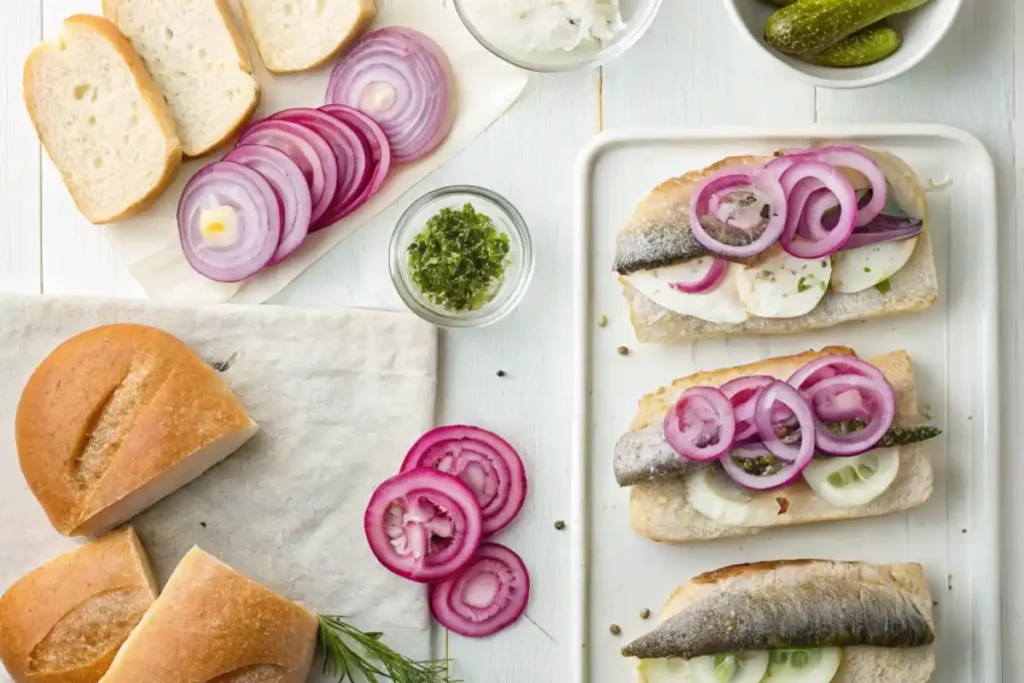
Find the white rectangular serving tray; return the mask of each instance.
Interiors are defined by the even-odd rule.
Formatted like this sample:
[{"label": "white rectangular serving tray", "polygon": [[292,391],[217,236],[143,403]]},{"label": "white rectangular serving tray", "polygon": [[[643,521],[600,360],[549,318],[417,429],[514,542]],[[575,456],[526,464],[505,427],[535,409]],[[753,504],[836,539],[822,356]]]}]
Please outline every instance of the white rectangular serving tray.
[{"label": "white rectangular serving tray", "polygon": [[[876,562],[916,561],[924,565],[936,606],[937,670],[932,683],[996,683],[1000,682],[999,423],[997,323],[997,226],[994,172],[990,157],[978,140],[954,128],[929,125],[879,125],[875,126],[807,126],[789,129],[620,130],[600,134],[581,153],[577,171],[576,338],[577,342],[573,496],[574,514],[573,683],[625,683],[635,680],[635,661],[621,656],[620,647],[647,630],[672,590],[698,573],[734,563],[802,557]],[[945,187],[928,192],[930,223],[940,284],[940,301],[927,312],[842,326],[813,333],[781,337],[737,337],[672,346],[638,344],[612,267],[616,234],[642,198],[660,182],[734,154],[768,154],[781,147],[817,145],[844,140],[891,151],[912,165],[924,182]],[[632,533],[628,523],[629,492],[617,486],[612,469],[613,446],[632,418],[641,395],[688,374],[830,345],[850,345],[863,357],[901,348],[908,351],[916,369],[920,401],[944,432],[930,447],[937,485],[931,501],[914,511],[885,517],[789,528],[745,538],[684,546],[660,545]],[[652,610],[650,621],[638,616],[643,607]],[[610,624],[620,625],[621,637],[609,633]],[[601,315],[607,316],[607,327],[596,324]]]}]

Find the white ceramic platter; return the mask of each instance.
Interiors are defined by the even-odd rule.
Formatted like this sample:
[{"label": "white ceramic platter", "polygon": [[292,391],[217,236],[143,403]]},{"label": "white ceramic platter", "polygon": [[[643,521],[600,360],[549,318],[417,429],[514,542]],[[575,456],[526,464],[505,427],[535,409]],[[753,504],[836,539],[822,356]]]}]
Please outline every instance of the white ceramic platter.
[{"label": "white ceramic platter", "polygon": [[[999,432],[996,259],[999,238],[992,162],[979,141],[956,129],[928,125],[905,126],[805,127],[796,129],[632,130],[603,133],[583,151],[578,168],[576,288],[578,341],[574,497],[576,615],[574,683],[625,683],[634,680],[635,661],[621,657],[620,646],[653,626],[638,615],[642,607],[656,614],[672,590],[698,573],[733,563],[802,557],[887,562],[912,561],[924,564],[935,603],[938,663],[934,683],[995,683],[1000,680],[999,520],[998,516]],[[676,347],[637,344],[612,264],[616,234],[640,200],[660,182],[734,154],[769,154],[778,148],[831,142],[848,141],[891,151],[906,160],[926,183],[949,185],[929,193],[930,225],[940,281],[940,301],[928,312],[861,323],[789,337],[707,340]],[[742,539],[676,547],[654,543],[632,533],[628,524],[628,490],[617,487],[612,470],[613,446],[630,421],[642,395],[687,374],[830,345],[850,345],[863,357],[901,348],[909,352],[918,378],[919,399],[945,433],[930,448],[937,483],[931,501],[912,512],[879,518],[784,529]],[[611,623],[621,626],[621,637],[609,633]],[[609,319],[606,328],[596,324],[602,314]],[[628,356],[617,352],[625,344]]]}]

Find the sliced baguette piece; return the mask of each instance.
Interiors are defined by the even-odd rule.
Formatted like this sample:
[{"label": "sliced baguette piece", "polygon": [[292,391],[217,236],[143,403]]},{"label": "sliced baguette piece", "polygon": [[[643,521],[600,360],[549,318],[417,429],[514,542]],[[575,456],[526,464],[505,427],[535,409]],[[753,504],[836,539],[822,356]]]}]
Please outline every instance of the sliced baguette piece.
[{"label": "sliced baguette piece", "polygon": [[101,683],[306,683],[316,645],[318,619],[312,612],[239,573],[197,547],[193,547],[179,563],[159,597],[119,651]]},{"label": "sliced baguette piece", "polygon": [[261,89],[255,77],[247,49],[230,13],[226,0],[103,0],[103,12],[128,38],[162,92],[169,106],[184,153],[188,157],[203,156],[225,143],[246,123],[259,104]]},{"label": "sliced baguette piece", "polygon": [[129,526],[61,555],[24,576],[0,597],[0,658],[16,683],[96,683],[105,673],[119,648],[156,598],[158,590],[146,553],[134,531]]},{"label": "sliced baguette piece", "polygon": [[189,482],[238,449],[257,431],[257,427],[219,374],[183,342],[162,330],[137,324],[114,324],[88,330],[62,343],[37,366],[23,390],[16,413],[15,434],[20,465],[29,486],[58,533],[75,536],[94,536],[121,524]]},{"label": "sliced baguette piece", "polygon": [[329,61],[351,46],[371,24],[376,16],[375,0],[239,0],[243,16],[266,68],[273,73],[290,73],[312,69]]},{"label": "sliced baguette piece", "polygon": [[[921,566],[914,563],[884,565],[820,560],[784,560],[727,567],[700,575],[675,590],[663,608],[654,631],[628,644],[623,654],[644,656],[657,651],[673,653],[697,647],[730,650],[738,643],[750,642],[750,649],[760,649],[753,643],[777,638],[783,629],[801,630],[820,642],[838,644],[849,640],[884,641],[893,646],[842,646],[841,663],[832,683],[926,683],[935,671],[933,600]],[[663,679],[645,673],[653,659],[639,662],[639,683],[663,683]],[[691,680],[684,665],[671,668],[682,672],[670,679],[675,683],[686,683]],[[715,628],[723,621],[738,628]],[[686,622],[698,622],[697,628],[684,628]],[[786,647],[788,642],[778,642],[778,647]],[[764,612],[755,611],[760,605],[766,608]]]},{"label": "sliced baguette piece", "polygon": [[100,16],[76,15],[65,19],[59,41],[38,45],[30,53],[24,65],[23,93],[27,111],[47,152],[64,181],[79,211],[93,224],[103,224],[126,218],[146,208],[171,184],[181,164],[182,152],[169,111],[158,89],[127,40],[115,26]]},{"label": "sliced baguette piece", "polygon": [[[846,508],[835,507],[818,498],[802,478],[785,488],[764,492],[749,492],[753,499],[778,506],[779,513],[772,518],[772,525],[763,527],[731,526],[714,521],[693,509],[688,500],[688,477],[695,475],[668,476],[634,485],[630,494],[630,524],[636,533],[655,541],[677,544],[756,534],[775,527],[878,516],[907,510],[924,504],[933,494],[934,477],[926,442],[899,447],[900,465],[895,481],[883,494],[866,505]],[[687,388],[700,385],[719,386],[737,377],[754,374],[771,375],[783,380],[812,359],[827,355],[855,355],[852,349],[845,347],[827,347],[821,350],[771,359],[734,368],[698,373],[678,380],[644,397],[630,431],[639,431],[660,423],[669,408]],[[917,425],[923,420],[918,408],[912,364],[905,350],[893,352],[867,360],[884,374],[897,393],[897,425]]]},{"label": "sliced baguette piece", "polygon": [[[807,314],[792,318],[764,318],[753,316],[741,323],[714,323],[667,309],[646,296],[619,274],[619,279],[638,341],[644,343],[677,344],[700,338],[718,338],[731,335],[783,335],[828,328],[849,322],[922,311],[931,307],[938,300],[938,285],[929,226],[927,200],[919,178],[913,169],[899,157],[888,152],[857,147],[879,164],[893,190],[893,197],[906,214],[923,219],[924,227],[909,261],[889,279],[890,288],[885,294],[873,287],[857,293],[840,294],[829,289],[815,308]],[[734,156],[722,160],[703,169],[666,180],[641,201],[630,220],[617,237],[615,267],[621,271],[659,267],[675,262],[671,256],[692,245],[693,237],[689,230],[689,206],[692,193],[706,177],[728,166],[763,166],[772,157]],[[842,169],[856,189],[868,187],[867,179],[858,173]]]}]

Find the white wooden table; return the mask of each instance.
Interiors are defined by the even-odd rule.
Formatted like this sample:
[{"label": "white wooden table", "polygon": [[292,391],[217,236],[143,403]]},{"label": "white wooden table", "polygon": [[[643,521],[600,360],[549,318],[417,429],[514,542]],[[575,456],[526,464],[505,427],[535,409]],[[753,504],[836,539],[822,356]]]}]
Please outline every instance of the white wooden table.
[{"label": "white wooden table", "polygon": [[[739,40],[718,0],[667,0],[651,32],[627,55],[600,71],[534,80],[519,103],[470,148],[419,185],[373,223],[343,243],[273,301],[304,306],[400,306],[387,274],[386,249],[391,227],[406,205],[428,189],[460,181],[492,186],[518,206],[531,227],[538,255],[534,284],[515,314],[490,329],[445,335],[439,419],[487,423],[515,440],[531,465],[531,491],[525,511],[506,540],[523,554],[535,579],[528,622],[485,642],[450,637],[447,652],[458,661],[456,672],[470,683],[562,682],[568,679],[569,536],[552,528],[554,520],[568,517],[571,343],[572,170],[577,151],[596,130],[628,125],[793,124],[820,122],[936,122],[962,127],[980,137],[994,158],[999,179],[1001,251],[1006,444],[1017,444],[1024,434],[1019,398],[1024,338],[1018,316],[1024,292],[1024,240],[1017,239],[1024,222],[1015,209],[1024,179],[1024,131],[1015,132],[1015,121],[1024,124],[1024,0],[968,0],[952,32],[930,58],[906,76],[872,89],[850,92],[815,90],[768,69]],[[42,155],[20,99],[22,62],[28,50],[43,37],[55,36],[61,19],[74,12],[95,10],[92,0],[2,0],[0,10],[0,291],[142,297],[142,292],[117,261],[100,232],[79,216],[56,172]],[[1005,682],[1024,681],[1024,593],[1017,580],[1024,554],[1024,455],[1009,445],[1005,448]]]}]

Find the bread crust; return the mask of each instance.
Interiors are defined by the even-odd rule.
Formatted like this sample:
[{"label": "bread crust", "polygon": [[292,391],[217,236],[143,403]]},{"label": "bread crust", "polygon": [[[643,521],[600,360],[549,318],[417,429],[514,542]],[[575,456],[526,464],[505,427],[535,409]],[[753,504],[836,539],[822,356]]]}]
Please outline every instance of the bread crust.
[{"label": "bread crust", "polygon": [[[860,148],[882,166],[888,179],[895,180],[898,198],[907,212],[923,219],[925,227],[907,264],[889,279],[891,290],[884,295],[873,288],[853,294],[840,294],[829,290],[815,309],[805,315],[793,318],[761,318],[753,315],[743,323],[714,323],[666,309],[644,295],[620,275],[619,279],[638,341],[645,343],[676,344],[699,338],[719,338],[734,334],[755,335],[782,335],[832,327],[839,324],[926,310],[938,300],[938,287],[928,223],[928,210],[924,191],[915,172],[898,157],[890,153]],[[762,165],[772,157],[732,156],[706,167],[663,182],[641,201],[626,227],[618,235],[616,265],[628,264],[633,254],[649,252],[653,254],[689,230],[689,203],[692,192],[703,179],[723,167],[741,165]],[[867,181],[858,173],[842,169],[856,187],[864,187]],[[668,265],[674,259],[668,259],[655,265]]]},{"label": "bread crust", "polygon": [[[155,599],[158,591],[145,551],[133,529],[128,527],[86,544],[73,551],[61,555],[24,576],[0,597],[0,658],[16,683],[96,683],[105,673],[118,649]],[[56,651],[45,640],[58,624],[74,610],[116,591],[123,595],[128,612],[119,614],[123,621],[120,634],[108,630],[109,641],[106,648],[73,665],[54,668],[52,660],[75,655],[73,648],[83,646],[80,642],[67,643],[64,652]],[[110,616],[97,613],[93,621],[83,624],[83,630],[102,632],[110,626],[95,620]]]},{"label": "bread crust", "polygon": [[[922,443],[900,447],[900,468],[895,481],[883,494],[866,505],[846,508],[833,507],[817,497],[809,486],[801,479],[786,487],[768,492],[750,492],[754,499],[773,499],[778,503],[780,512],[770,527],[745,527],[720,524],[696,511],[688,503],[688,476],[671,476],[633,485],[630,492],[630,524],[635,532],[654,541],[679,544],[751,535],[776,527],[884,515],[923,505],[931,497],[934,487],[934,474],[927,456],[927,445]],[[668,410],[688,388],[695,386],[719,386],[738,377],[755,374],[771,375],[783,380],[810,360],[829,355],[856,355],[850,347],[830,346],[821,350],[774,358],[731,368],[691,374],[642,397],[630,429],[636,431],[661,421]],[[897,393],[897,424],[912,425],[920,422],[915,383],[911,362],[905,351],[894,351],[868,360],[884,374]]]},{"label": "bread crust", "polygon": [[337,58],[342,52],[347,52],[370,26],[376,18],[377,12],[375,0],[350,0],[358,4],[359,20],[349,33],[341,35],[337,44],[331,50],[321,57],[307,64],[290,67],[286,67],[272,62],[260,45],[260,37],[253,28],[253,24],[250,18],[246,0],[240,0],[239,4],[243,18],[247,25],[264,65],[268,72],[279,75],[302,72],[318,68]]},{"label": "bread crust", "polygon": [[254,428],[254,424],[220,375],[182,341],[157,328],[134,324],[116,324],[90,329],[63,342],[39,364],[24,387],[16,412],[15,433],[20,465],[30,487],[56,530],[65,535],[93,534],[93,520],[113,506],[220,438]]},{"label": "bread crust", "polygon": [[[166,191],[176,177],[183,159],[181,144],[176,135],[174,122],[161,92],[144,66],[128,40],[113,23],[102,17],[78,13],[63,21],[64,30],[56,45],[64,46],[64,31],[80,29],[96,32],[101,35],[109,42],[131,72],[143,100],[155,118],[166,141],[163,173],[149,192],[120,211],[110,216],[93,214],[89,212],[81,189],[71,182],[70,169],[58,168],[77,208],[92,224],[101,225],[123,220],[137,214],[147,208]],[[23,96],[31,121],[48,155],[56,166],[56,158],[43,134],[37,115],[37,105],[34,94],[35,81],[32,72],[33,63],[54,49],[55,45],[44,43],[33,48],[26,60],[23,71]]]},{"label": "bread crust", "polygon": [[180,683],[186,681],[242,680],[255,683],[306,683],[316,645],[318,621],[313,613],[241,574],[195,546],[183,558],[168,581],[163,592],[119,651],[102,683]]}]

